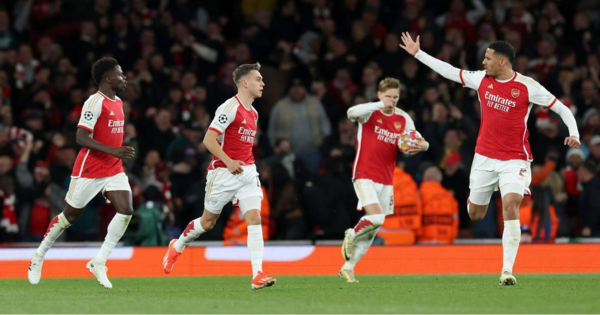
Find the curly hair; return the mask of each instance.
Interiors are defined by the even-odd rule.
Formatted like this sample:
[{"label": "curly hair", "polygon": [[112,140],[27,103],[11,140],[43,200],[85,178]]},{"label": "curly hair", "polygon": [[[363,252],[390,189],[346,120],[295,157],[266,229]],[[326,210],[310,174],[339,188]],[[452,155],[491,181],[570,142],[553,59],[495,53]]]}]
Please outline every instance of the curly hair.
[{"label": "curly hair", "polygon": [[101,81],[103,76],[108,72],[114,69],[118,64],[117,60],[113,58],[107,58],[102,58],[95,62],[92,68],[92,77],[95,82],[95,83],[99,85]]}]

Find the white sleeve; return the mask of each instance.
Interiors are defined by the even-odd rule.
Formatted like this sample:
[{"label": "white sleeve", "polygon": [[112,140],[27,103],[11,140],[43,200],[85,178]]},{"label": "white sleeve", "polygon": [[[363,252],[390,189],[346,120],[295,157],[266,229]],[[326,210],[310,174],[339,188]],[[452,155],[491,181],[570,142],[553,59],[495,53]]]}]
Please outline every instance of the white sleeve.
[{"label": "white sleeve", "polygon": [[347,112],[347,115],[350,120],[359,122],[364,123],[369,120],[370,117],[373,112],[384,108],[384,104],[380,101],[381,102],[375,102],[363,104],[356,105],[349,108]]},{"label": "white sleeve", "polygon": [[481,81],[485,75],[485,71],[465,71],[433,57],[429,55],[421,50],[419,50],[414,57],[444,77],[455,82],[460,83],[464,86],[473,89],[478,89]]},{"label": "white sleeve", "polygon": [[77,127],[93,132],[96,123],[102,111],[102,104],[104,97],[98,94],[95,94],[88,98],[88,100],[84,103],[79,121]]},{"label": "white sleeve", "polygon": [[219,135],[223,134],[227,127],[234,121],[237,111],[237,107],[240,104],[237,104],[235,99],[225,103],[218,108],[212,121],[209,127],[209,129],[216,131]]},{"label": "white sleeve", "polygon": [[579,138],[579,132],[577,127],[577,123],[570,109],[566,106],[559,100],[555,99],[554,103],[549,107],[552,111],[558,114],[568,128],[570,136],[574,136]]},{"label": "white sleeve", "polygon": [[404,117],[406,121],[405,130],[409,130],[411,129],[416,130],[416,128],[414,122],[411,117],[407,112],[402,111],[402,112],[399,113]]}]

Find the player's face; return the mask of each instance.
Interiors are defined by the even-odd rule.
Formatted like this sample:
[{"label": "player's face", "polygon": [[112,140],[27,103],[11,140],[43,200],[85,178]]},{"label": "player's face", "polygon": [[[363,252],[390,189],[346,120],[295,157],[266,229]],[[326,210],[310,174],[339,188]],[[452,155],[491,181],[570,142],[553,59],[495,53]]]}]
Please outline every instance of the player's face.
[{"label": "player's face", "polygon": [[384,102],[384,104],[391,100],[393,104],[392,108],[384,108],[384,112],[389,113],[393,112],[393,108],[396,106],[399,99],[400,93],[400,89],[394,89],[387,89],[386,91],[382,92],[378,92],[378,97],[380,101]]},{"label": "player's face", "polygon": [[483,62],[482,63],[486,72],[487,75],[494,77],[497,75],[500,66],[500,62],[501,58],[494,54],[494,50],[488,48],[486,51]]},{"label": "player's face", "polygon": [[254,98],[258,98],[262,97],[263,91],[265,84],[261,75],[257,70],[252,70],[246,77],[245,82],[246,80],[246,86],[250,93]]},{"label": "player's face", "polygon": [[127,83],[126,78],[120,66],[116,65],[114,70],[109,77],[110,79],[111,88],[115,91],[120,92],[124,90],[125,90]]}]

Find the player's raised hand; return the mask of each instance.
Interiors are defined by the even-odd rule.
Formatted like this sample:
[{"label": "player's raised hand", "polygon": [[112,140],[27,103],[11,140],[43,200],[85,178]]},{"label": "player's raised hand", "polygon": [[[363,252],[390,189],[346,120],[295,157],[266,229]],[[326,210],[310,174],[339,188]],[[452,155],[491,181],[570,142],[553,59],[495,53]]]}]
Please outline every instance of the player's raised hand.
[{"label": "player's raised hand", "polygon": [[130,159],[134,157],[135,155],[135,151],[133,147],[127,146],[120,146],[122,147],[115,148],[111,154],[112,155],[120,159]]},{"label": "player's raised hand", "polygon": [[400,44],[399,46],[405,50],[410,54],[414,56],[420,49],[420,36],[416,36],[416,41],[414,41],[408,32],[403,32],[401,36],[402,41],[404,45]]},{"label": "player's raised hand", "polygon": [[227,164],[227,167],[230,172],[235,175],[242,173],[244,170],[242,166],[243,166],[246,164],[242,161],[237,160],[233,160]]},{"label": "player's raised hand", "polygon": [[580,146],[580,142],[578,138],[579,137],[571,136],[566,138],[565,139],[564,144],[572,148],[579,148]]}]

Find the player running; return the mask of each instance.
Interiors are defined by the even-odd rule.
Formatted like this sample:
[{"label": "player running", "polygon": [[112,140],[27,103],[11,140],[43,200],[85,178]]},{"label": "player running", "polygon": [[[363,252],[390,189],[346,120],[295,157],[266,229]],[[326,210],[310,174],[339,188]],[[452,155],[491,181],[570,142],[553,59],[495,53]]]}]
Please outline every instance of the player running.
[{"label": "player running", "polygon": [[506,41],[498,41],[490,45],[483,60],[484,71],[466,71],[456,68],[421,51],[418,35],[415,42],[408,33],[403,33],[401,47],[420,61],[444,77],[477,91],[481,105],[481,123],[470,176],[470,192],[468,209],[470,218],[474,221],[479,221],[485,216],[492,193],[499,187],[502,197],[504,228],[502,240],[503,250],[503,266],[499,285],[514,285],[518,283],[512,273],[521,236],[519,216],[519,207],[524,195],[529,193],[529,186],[531,179],[530,163],[533,159],[528,140],[527,122],[533,103],[556,112],[567,125],[570,136],[565,138],[564,144],[574,148],[580,147],[579,134],[575,119],[570,110],[536,81],[512,70],[512,64],[515,58],[515,49]]},{"label": "player running", "polygon": [[204,143],[208,150],[214,155],[208,169],[205,199],[205,211],[201,217],[190,222],[179,238],[171,241],[163,261],[164,272],[168,274],[172,272],[175,263],[183,251],[185,246],[207,231],[213,228],[225,204],[231,201],[239,206],[248,225],[248,233],[247,244],[249,251],[253,273],[252,288],[259,289],[274,285],[277,280],[262,271],[262,265],[264,246],[260,213],[263,195],[252,152],[252,148],[257,129],[258,113],[252,106],[253,101],[262,96],[264,84],[260,71],[260,63],[240,65],[233,73],[233,78],[238,90],[238,94],[224,102],[217,110],[214,118],[204,138]]},{"label": "player running", "polygon": [[52,219],[40,245],[33,255],[28,272],[28,277],[31,284],[38,284],[41,277],[43,261],[46,253],[64,230],[76,222],[89,202],[100,192],[112,203],[117,212],[108,226],[107,234],[100,250],[96,257],[87,263],[87,267],[96,277],[101,285],[108,289],[113,287],[107,276],[106,261],[128,226],[133,211],[131,190],[127,176],[124,172],[122,159],[131,159],[135,153],[132,147],[122,145],[125,125],[122,100],[115,95],[125,89],[127,82],[122,70],[114,58],[103,58],[94,63],[92,70],[92,77],[99,87],[98,92],[88,98],[84,104],[78,126],[76,137],[77,144],[83,147],[79,152],[73,170],[64,211]]},{"label": "player running", "polygon": [[[366,215],[361,218],[354,228],[346,229],[342,252],[345,263],[338,274],[349,282],[358,282],[354,275],[354,268],[357,263],[365,254],[369,248],[379,228],[384,222],[386,216],[394,213],[393,181],[393,174],[398,151],[397,143],[404,130],[415,129],[414,122],[407,113],[396,107],[400,94],[400,82],[393,78],[386,78],[379,83],[377,95],[380,101],[372,103],[357,105],[349,108],[347,113],[349,120],[359,122],[357,149],[353,170],[353,177],[354,187],[359,200],[358,209],[365,209]],[[422,138],[419,142],[410,147],[409,153],[414,154],[428,150],[429,144]]]}]

